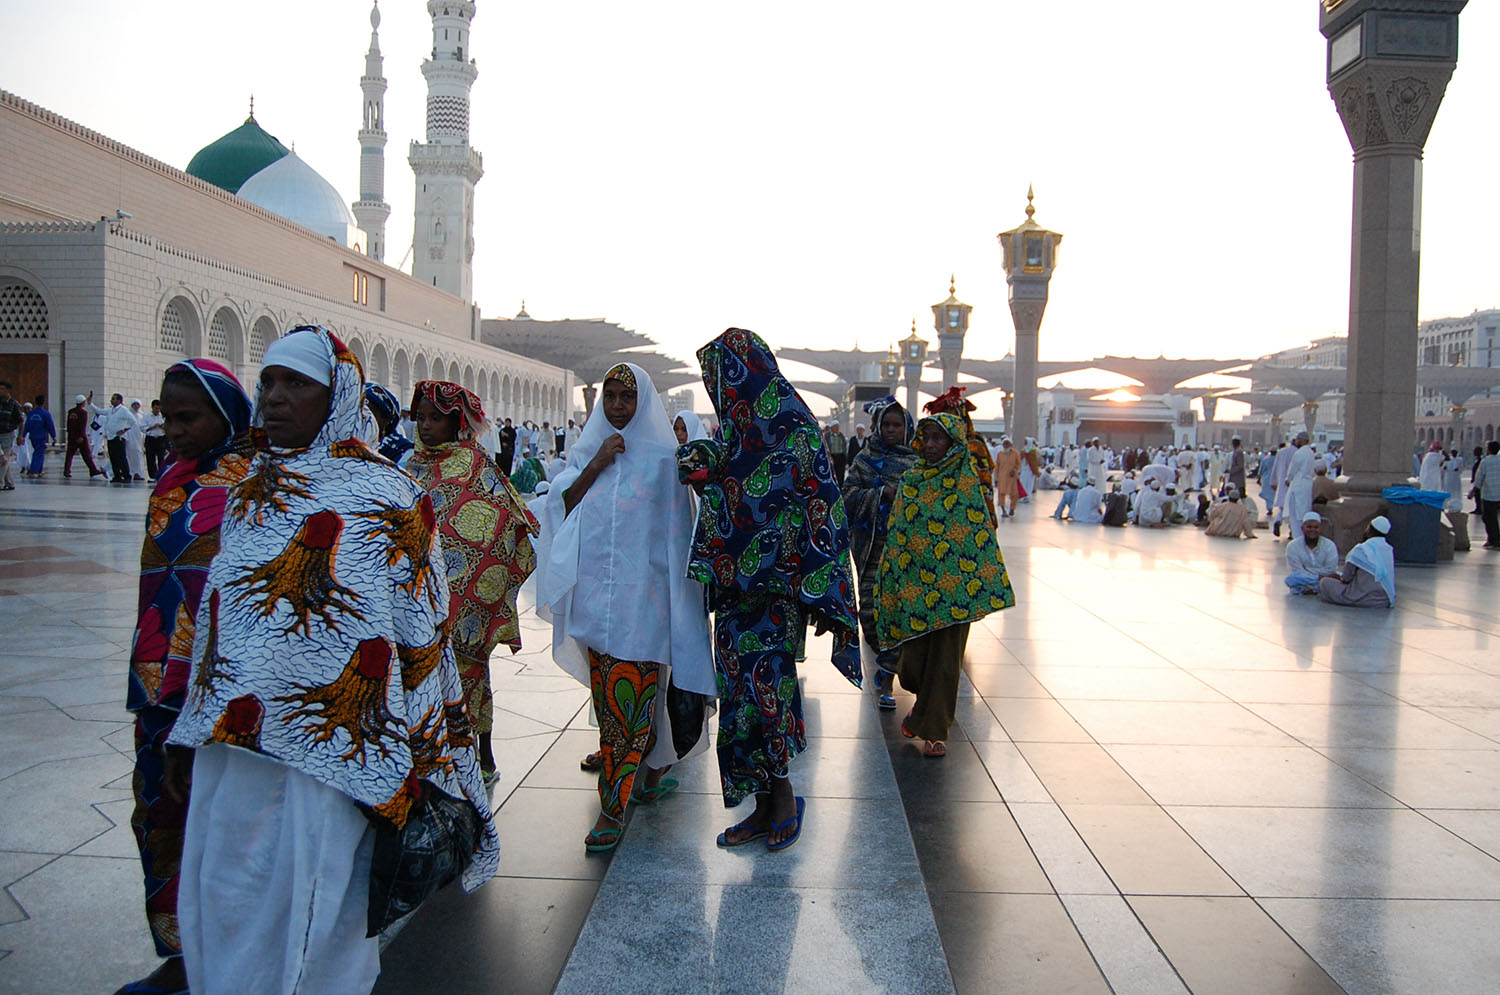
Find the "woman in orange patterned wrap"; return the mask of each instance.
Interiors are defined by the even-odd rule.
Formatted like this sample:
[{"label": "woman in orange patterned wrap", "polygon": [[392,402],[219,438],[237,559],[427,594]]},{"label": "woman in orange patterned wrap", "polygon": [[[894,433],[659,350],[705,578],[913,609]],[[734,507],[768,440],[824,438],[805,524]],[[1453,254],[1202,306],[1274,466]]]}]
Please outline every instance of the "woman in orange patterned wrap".
[{"label": "woman in orange patterned wrap", "polygon": [[522,648],[516,608],[517,591],[537,566],[532,540],[538,525],[504,475],[499,472],[478,441],[488,428],[479,397],[456,383],[428,380],[417,383],[410,407],[421,444],[411,456],[406,469],[430,494],[437,517],[450,593],[449,633],[479,744],[481,766],[487,782],[494,777],[496,766],[492,750],[493,707],[488,657],[501,642],[515,652]]},{"label": "woman in orange patterned wrap", "polygon": [[178,907],[184,963],[193,995],[253,992],[369,992],[379,974],[379,940],[368,934],[376,829],[404,829],[421,806],[472,807],[481,833],[461,882],[471,891],[496,872],[499,848],[449,636],[449,598],[432,501],[417,483],[363,443],[363,377],[353,352],[322,328],[295,329],[266,350],[252,420],[256,452],[247,476],[228,494],[218,554],[210,565],[191,649],[185,700],[168,742],[195,749],[191,771],[193,795],[184,836]]}]

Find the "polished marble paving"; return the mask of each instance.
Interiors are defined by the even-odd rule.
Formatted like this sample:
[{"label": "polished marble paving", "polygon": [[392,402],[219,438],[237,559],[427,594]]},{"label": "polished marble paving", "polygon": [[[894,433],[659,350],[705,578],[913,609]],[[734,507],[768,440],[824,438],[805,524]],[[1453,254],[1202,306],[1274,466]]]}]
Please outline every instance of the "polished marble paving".
[{"label": "polished marble paving", "polygon": [[[999,529],[1020,604],[973,629],[949,757],[926,761],[883,714],[831,670],[822,639],[812,641],[803,675],[810,748],[793,769],[798,791],[808,799],[805,835],[789,852],[717,849],[712,836],[749,810],[724,810],[711,757],[698,755],[675,770],[683,787],[656,805],[638,807],[614,856],[585,855],[580,844],[597,805],[591,779],[576,764],[593,743],[584,690],[550,663],[546,626],[527,612],[523,653],[494,657],[502,875],[473,895],[445,890],[387,940],[378,992],[715,992],[1360,993],[1495,992],[1500,961],[1500,555],[1476,550],[1438,567],[1401,567],[1397,609],[1378,613],[1338,609],[1283,594],[1280,542],[1211,540],[1195,529],[1115,530],[1058,523],[1028,507]],[[0,992],[107,992],[152,966],[129,820],[130,730],[121,706],[146,490],[75,480],[24,481],[0,505]]]}]

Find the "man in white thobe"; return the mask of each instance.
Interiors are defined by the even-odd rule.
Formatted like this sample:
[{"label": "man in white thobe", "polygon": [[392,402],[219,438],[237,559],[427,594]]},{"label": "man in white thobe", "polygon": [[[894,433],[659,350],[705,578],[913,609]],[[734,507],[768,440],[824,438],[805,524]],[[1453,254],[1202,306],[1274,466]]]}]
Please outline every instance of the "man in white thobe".
[{"label": "man in white thobe", "polygon": [[1141,490],[1136,507],[1136,521],[1139,526],[1160,527],[1168,524],[1165,519],[1167,499],[1159,479],[1152,477],[1146,487]]},{"label": "man in white thobe", "polygon": [[1286,487],[1287,471],[1294,451],[1292,447],[1283,445],[1277,452],[1272,470],[1272,479],[1275,486],[1273,525],[1273,534],[1279,537],[1281,522],[1287,519],[1287,508],[1288,492]]},{"label": "man in white thobe", "polygon": [[1313,469],[1316,456],[1306,432],[1300,432],[1293,442],[1295,448],[1288,464],[1287,475],[1288,500],[1286,510],[1286,517],[1291,522],[1300,522],[1311,509],[1313,477]]},{"label": "man in white thobe", "polygon": [[1091,485],[1098,491],[1101,501],[1104,490],[1106,457],[1099,439],[1096,437],[1091,439],[1085,452],[1087,475],[1086,483]]},{"label": "man in white thobe", "polygon": [[1444,460],[1444,455],[1440,443],[1434,440],[1430,445],[1429,451],[1423,456],[1420,466],[1419,475],[1419,489],[1424,490],[1435,491],[1447,489],[1442,486],[1442,467]]},{"label": "man in white thobe", "polygon": [[1192,449],[1185,445],[1175,458],[1174,462],[1177,472],[1176,486],[1179,493],[1185,494],[1193,485],[1197,469],[1197,459]]},{"label": "man in white thobe", "polygon": [[1322,518],[1317,512],[1306,512],[1301,521],[1302,537],[1289,543],[1286,550],[1286,560],[1288,572],[1285,582],[1291,594],[1314,595],[1318,594],[1318,582],[1325,577],[1338,577],[1338,549],[1331,539],[1321,536]]}]

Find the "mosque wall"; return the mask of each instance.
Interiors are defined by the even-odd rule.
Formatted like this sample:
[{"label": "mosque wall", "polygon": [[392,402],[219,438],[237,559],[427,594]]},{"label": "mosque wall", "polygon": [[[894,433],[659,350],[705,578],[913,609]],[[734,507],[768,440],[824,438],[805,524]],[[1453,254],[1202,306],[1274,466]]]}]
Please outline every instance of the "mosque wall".
[{"label": "mosque wall", "polygon": [[430,322],[438,333],[453,338],[478,339],[479,311],[472,305],[353,250],[335,243],[184,172],[6,92],[0,90],[0,221],[74,221],[113,217],[119,208],[131,213],[130,227],[191,251],[237,263],[272,278],[285,280],[338,300],[348,293],[352,268],[366,273],[384,294],[370,297],[370,308],[413,325]]},{"label": "mosque wall", "polygon": [[350,345],[363,364],[367,378],[387,384],[405,399],[418,378],[451,379],[477,392],[492,415],[555,421],[567,417],[574,379],[568,371],[477,342],[447,337],[335,298],[167,243],[119,223],[62,223],[0,223],[0,297],[8,288],[39,297],[45,309],[45,328],[24,338],[0,333],[0,367],[5,355],[47,354],[49,405],[61,411],[74,394],[95,390],[97,400],[116,392],[149,400],[158,391],[162,370],[181,357],[203,355],[224,361],[248,386],[253,384],[266,345],[291,327],[307,323],[322,323]]},{"label": "mosque wall", "polygon": [[[148,399],[156,393],[163,368],[182,355],[218,357],[251,383],[267,342],[299,323],[322,322],[348,342],[365,365],[367,375],[406,395],[418,378],[453,379],[475,390],[493,415],[554,421],[568,417],[573,384],[571,372],[480,343],[478,308],[237,198],[209,184],[0,90],[0,361],[33,371],[45,356],[48,402],[59,412],[74,393],[117,392]],[[118,207],[133,215],[123,223],[112,220]]]}]

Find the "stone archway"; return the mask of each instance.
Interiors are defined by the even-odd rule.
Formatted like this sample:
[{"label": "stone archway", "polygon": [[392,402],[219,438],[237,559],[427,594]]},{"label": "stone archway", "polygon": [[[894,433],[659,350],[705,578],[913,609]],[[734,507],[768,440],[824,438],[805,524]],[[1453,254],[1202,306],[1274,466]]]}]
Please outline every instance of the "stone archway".
[{"label": "stone archway", "polygon": [[60,402],[52,396],[48,338],[51,316],[45,297],[34,285],[19,278],[0,278],[0,376],[13,383],[13,397],[27,402],[37,395],[46,395],[54,407]]},{"label": "stone archway", "polygon": [[158,331],[157,345],[159,350],[177,356],[196,356],[205,354],[202,347],[202,321],[192,295],[179,291],[169,296],[163,304],[157,325]]}]

